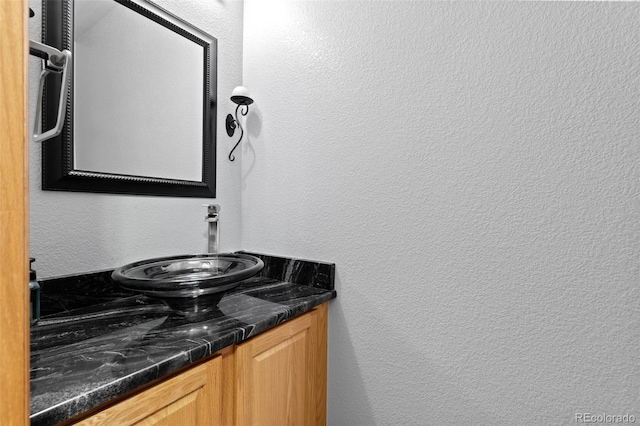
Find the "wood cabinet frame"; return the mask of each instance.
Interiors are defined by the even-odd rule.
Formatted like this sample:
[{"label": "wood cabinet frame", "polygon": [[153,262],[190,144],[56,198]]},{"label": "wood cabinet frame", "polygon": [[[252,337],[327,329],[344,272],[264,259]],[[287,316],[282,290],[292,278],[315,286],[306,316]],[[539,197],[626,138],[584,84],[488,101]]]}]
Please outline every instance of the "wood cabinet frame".
[{"label": "wood cabinet frame", "polygon": [[0,102],[0,282],[0,425],[29,425],[29,366],[28,271],[29,249],[28,184],[28,109],[27,44],[28,12],[26,0],[5,0],[0,2]]}]

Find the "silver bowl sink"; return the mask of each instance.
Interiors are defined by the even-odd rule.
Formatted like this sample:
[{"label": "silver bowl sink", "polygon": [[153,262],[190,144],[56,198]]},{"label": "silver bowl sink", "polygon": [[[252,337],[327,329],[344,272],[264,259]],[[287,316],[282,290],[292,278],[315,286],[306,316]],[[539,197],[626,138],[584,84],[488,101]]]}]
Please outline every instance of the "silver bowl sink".
[{"label": "silver bowl sink", "polygon": [[115,270],[112,274],[113,280],[119,283],[123,288],[144,294],[151,297],[160,299],[177,313],[183,315],[193,315],[213,310],[227,291],[239,285],[241,281],[256,275],[264,266],[263,261],[257,257],[245,254],[227,253],[219,254],[206,254],[184,255],[143,260],[126,265]]}]

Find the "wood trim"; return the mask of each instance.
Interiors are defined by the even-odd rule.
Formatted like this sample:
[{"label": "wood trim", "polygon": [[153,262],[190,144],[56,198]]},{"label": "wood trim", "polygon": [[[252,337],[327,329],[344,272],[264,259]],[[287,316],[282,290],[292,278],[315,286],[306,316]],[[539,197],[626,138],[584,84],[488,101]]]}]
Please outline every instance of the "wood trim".
[{"label": "wood trim", "polygon": [[315,357],[315,365],[314,394],[313,398],[316,404],[315,415],[315,425],[321,426],[326,424],[327,402],[327,360],[328,338],[328,303],[326,302],[314,309],[317,313],[315,326],[316,332],[316,338],[314,348],[316,350]]},{"label": "wood trim", "polygon": [[[251,349],[249,351],[250,357],[254,357],[265,352],[266,350],[271,349],[278,345],[281,342],[291,338],[312,326],[312,317],[306,314],[283,323],[266,332],[258,335],[247,341],[247,342],[251,343],[243,346]],[[245,343],[243,343],[237,346],[239,347]]]},{"label": "wood trim", "polygon": [[28,94],[27,5],[25,0],[0,1],[0,84],[0,299],[0,425],[27,425],[29,421],[29,330],[28,307],[29,299],[28,286],[29,230],[28,205]]},{"label": "wood trim", "polygon": [[236,362],[235,349],[235,345],[226,348],[219,352],[222,358],[222,373],[223,377],[222,388],[222,417],[221,425],[235,425],[235,420],[234,419],[236,407],[235,378]]}]

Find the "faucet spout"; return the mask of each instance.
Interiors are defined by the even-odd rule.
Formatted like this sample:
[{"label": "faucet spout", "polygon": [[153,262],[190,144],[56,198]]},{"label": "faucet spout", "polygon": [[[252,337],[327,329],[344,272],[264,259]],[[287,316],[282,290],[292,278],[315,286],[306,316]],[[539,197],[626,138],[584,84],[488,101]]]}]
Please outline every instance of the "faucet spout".
[{"label": "faucet spout", "polygon": [[220,206],[216,204],[204,204],[203,206],[207,207],[207,214],[205,217],[204,221],[208,223],[208,253],[219,253],[219,216]]}]

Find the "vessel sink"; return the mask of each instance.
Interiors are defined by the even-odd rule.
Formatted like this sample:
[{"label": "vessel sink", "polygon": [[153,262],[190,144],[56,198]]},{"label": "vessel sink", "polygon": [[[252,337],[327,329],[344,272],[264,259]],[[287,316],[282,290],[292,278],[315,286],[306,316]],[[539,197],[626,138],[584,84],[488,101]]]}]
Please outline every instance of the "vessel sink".
[{"label": "vessel sink", "polygon": [[135,262],[115,269],[111,277],[124,288],[161,300],[177,313],[186,316],[207,312],[214,309],[227,291],[239,285],[241,281],[256,275],[264,266],[263,261],[255,256],[233,253],[222,253],[218,254],[207,254],[185,255],[149,259]]}]

